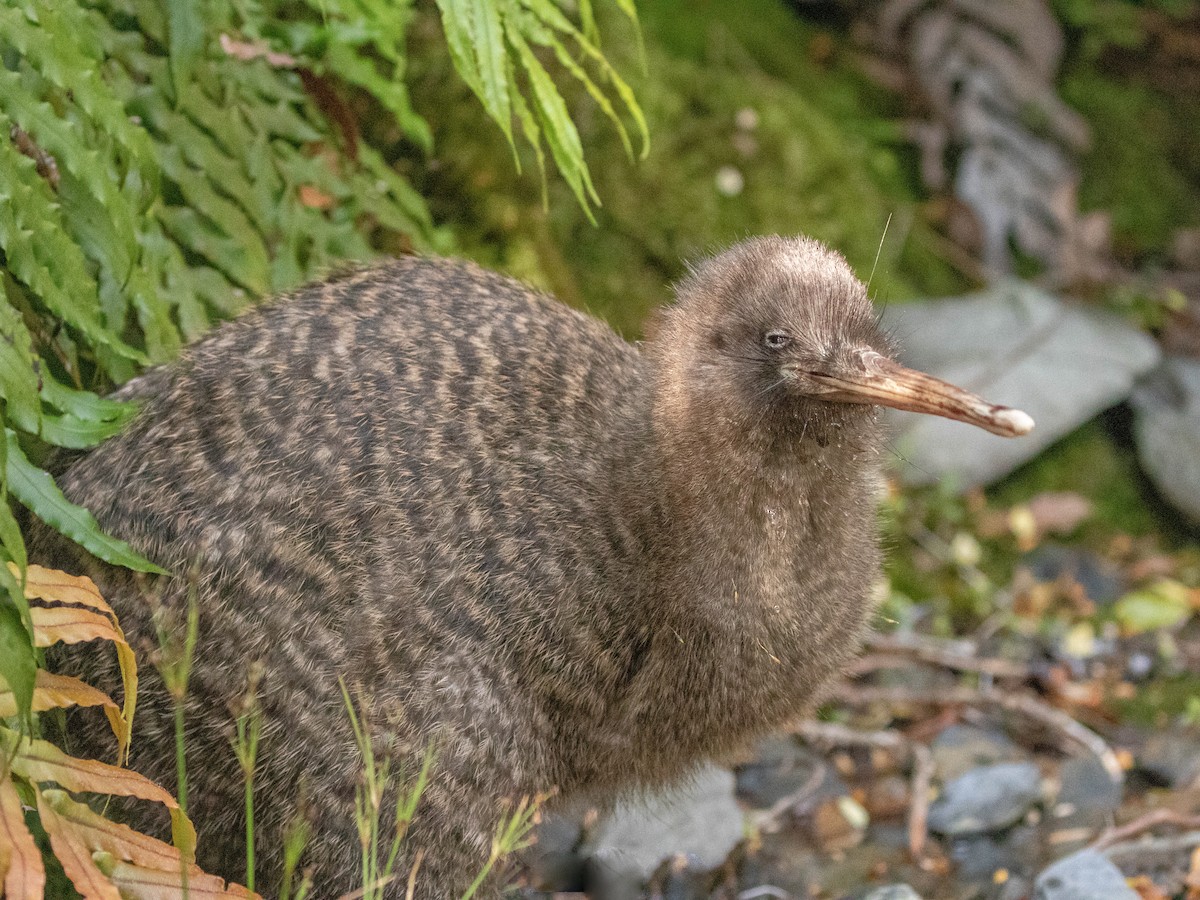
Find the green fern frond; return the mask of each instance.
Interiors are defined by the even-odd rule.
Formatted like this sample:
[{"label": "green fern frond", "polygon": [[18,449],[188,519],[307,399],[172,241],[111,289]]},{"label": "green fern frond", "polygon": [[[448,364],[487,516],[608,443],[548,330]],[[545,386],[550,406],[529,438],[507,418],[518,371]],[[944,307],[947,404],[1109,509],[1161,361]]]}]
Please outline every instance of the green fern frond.
[{"label": "green fern frond", "polygon": [[[569,76],[580,83],[615,127],[629,156],[635,155],[621,112],[631,117],[639,134],[642,158],[648,153],[649,139],[645,117],[631,89],[600,50],[594,12],[590,1],[579,5],[581,24],[576,26],[552,0],[437,0],[451,59],[459,73],[500,128],[517,157],[512,125],[515,117],[527,142],[533,147],[544,181],[544,168],[541,143],[544,139],[558,170],[590,218],[591,204],[599,204],[584,157],[577,131],[556,84],[531,46],[546,47]],[[637,15],[632,0],[619,0],[618,6],[637,28]],[[596,67],[597,77],[588,74],[584,61]],[[516,73],[522,74],[526,86],[520,84]]]},{"label": "green fern frond", "polygon": [[[108,562],[153,572],[152,564],[103,534],[89,513],[71,504],[36,464],[50,446],[83,450],[118,432],[136,410],[98,395],[150,364],[170,359],[183,344],[266,293],[289,289],[338,265],[400,248],[451,250],[450,236],[436,226],[422,197],[396,168],[397,155],[431,149],[430,124],[412,107],[407,82],[409,27],[431,11],[412,0],[207,0],[190,3],[155,0],[4,0],[0,10],[0,411],[0,617],[20,616],[20,589],[3,562],[25,563],[24,547],[10,497]],[[599,202],[574,124],[554,77],[579,83],[614,126],[632,156],[635,131],[646,149],[646,123],[629,87],[601,53],[593,0],[580,0],[575,21],[551,0],[437,0],[452,61],[517,153],[517,135],[531,146],[545,187],[545,148],[585,210]],[[637,28],[633,0],[612,0]],[[3,627],[0,643],[22,633]]]},{"label": "green fern frond", "polygon": [[[37,174],[36,163],[18,152],[10,141],[0,141],[0,247],[4,248],[8,268],[14,276],[34,290],[52,315],[76,331],[88,342],[111,350],[130,359],[146,362],[145,355],[122,341],[116,332],[105,327],[99,301],[99,287],[79,246],[71,240],[61,214],[61,208],[43,179]],[[0,113],[0,134],[8,133],[12,126],[11,120]]]}]

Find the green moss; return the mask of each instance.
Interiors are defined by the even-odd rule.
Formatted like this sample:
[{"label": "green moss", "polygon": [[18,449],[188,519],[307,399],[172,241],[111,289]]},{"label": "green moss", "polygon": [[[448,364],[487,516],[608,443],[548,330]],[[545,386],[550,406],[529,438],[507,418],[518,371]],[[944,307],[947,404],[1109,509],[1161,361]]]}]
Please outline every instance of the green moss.
[{"label": "green moss", "polygon": [[1094,147],[1084,162],[1080,198],[1083,209],[1111,210],[1118,249],[1131,256],[1162,255],[1176,228],[1200,226],[1200,151],[1196,139],[1196,122],[1200,120],[1200,99],[1169,96],[1132,80],[1108,78],[1089,69],[1071,73],[1062,84],[1063,97],[1087,118],[1093,127]]},{"label": "green moss", "polygon": [[1150,683],[1142,685],[1134,696],[1128,699],[1115,698],[1111,700],[1120,720],[1125,723],[1158,728],[1165,727],[1178,718],[1192,715],[1195,709],[1195,700],[1200,694],[1200,676],[1188,673],[1156,680]]},{"label": "green moss", "polygon": [[[551,182],[549,212],[542,207],[533,176],[516,177],[507,148],[496,142],[491,153],[479,148],[476,123],[442,100],[445,116],[434,125],[438,146],[452,149],[431,182],[421,186],[439,218],[453,225],[465,251],[484,263],[512,272],[604,317],[629,336],[641,335],[648,312],[671,299],[670,283],[683,274],[685,262],[756,233],[808,233],[840,249],[865,279],[875,269],[871,290],[883,300],[902,300],[919,294],[961,291],[965,282],[940,256],[929,228],[921,218],[908,151],[892,125],[894,99],[866,83],[838,54],[836,39],[802,22],[776,0],[751,0],[746,4],[644,0],[645,71],[633,83],[651,126],[652,142],[648,159],[631,164],[612,129],[583,96],[571,98],[603,207],[597,211],[598,228],[588,224],[562,185]],[[604,46],[625,72],[638,70],[636,41],[629,32]],[[429,71],[420,79],[428,91],[444,92],[446,80]],[[721,178],[741,183],[735,191],[718,187]],[[528,172],[535,161],[523,155]]]},{"label": "green moss", "polygon": [[1144,536],[1161,530],[1164,524],[1158,512],[1148,498],[1133,449],[1116,444],[1103,422],[1093,420],[1061,440],[997,485],[990,494],[1000,504],[1015,504],[1045,491],[1073,491],[1089,497],[1095,505],[1095,513],[1090,522],[1081,527],[1080,539],[1100,549],[1116,533]]}]

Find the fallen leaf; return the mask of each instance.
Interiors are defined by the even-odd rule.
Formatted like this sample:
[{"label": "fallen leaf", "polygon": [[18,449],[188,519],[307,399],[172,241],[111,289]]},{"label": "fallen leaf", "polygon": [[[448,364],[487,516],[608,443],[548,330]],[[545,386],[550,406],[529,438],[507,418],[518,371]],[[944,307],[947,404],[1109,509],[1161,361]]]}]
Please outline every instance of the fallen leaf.
[{"label": "fallen leaf", "polygon": [[[112,867],[110,874],[111,881],[120,888],[122,896],[134,900],[180,900],[184,896],[179,872],[171,873],[149,869],[123,862],[116,862]],[[216,898],[220,897],[253,898],[260,897],[239,885],[225,886],[224,882],[215,876],[202,873],[195,876],[189,874],[187,896],[194,898]]]},{"label": "fallen leaf", "polygon": [[1191,592],[1180,582],[1169,579],[1162,579],[1147,587],[1134,591],[1122,597],[1114,606],[1114,615],[1126,634],[1136,634],[1158,629],[1172,628],[1187,619],[1192,614]]},{"label": "fallen leaf", "polygon": [[52,806],[39,793],[38,802],[38,811],[41,823],[50,840],[51,848],[66,874],[78,892],[87,900],[122,900],[119,891],[94,862],[87,846],[59,817]]},{"label": "fallen leaf", "polygon": [[301,184],[298,190],[300,202],[310,208],[326,210],[334,206],[335,198],[331,195],[309,184]]},{"label": "fallen leaf", "polygon": [[1166,893],[1151,879],[1145,875],[1140,875],[1128,880],[1128,884],[1139,896],[1143,900],[1170,900],[1170,896]]},{"label": "fallen leaf", "polygon": [[265,59],[273,68],[294,68],[297,63],[295,58],[287,54],[272,51],[265,41],[257,41],[253,42],[238,40],[222,32],[219,37],[219,42],[222,49],[228,56],[244,61],[249,61],[259,58]]},{"label": "fallen leaf", "polygon": [[1,895],[12,900],[42,900],[45,883],[45,874],[41,856],[32,836],[25,825],[22,804],[15,786],[10,778],[6,776],[0,779],[0,881]]},{"label": "fallen leaf", "polygon": [[1067,534],[1073,531],[1091,516],[1094,510],[1092,502],[1080,494],[1072,492],[1045,492],[1035,496],[1028,502],[1027,507],[1035,527],[1040,534]]},{"label": "fallen leaf", "polygon": [[[67,708],[73,706],[87,707],[102,706],[120,746],[124,746],[128,739],[128,729],[119,708],[108,695],[74,677],[55,674],[39,668],[36,674],[32,708],[35,713],[57,708]],[[0,676],[0,718],[15,716],[17,707],[16,697]]]},{"label": "fallen leaf", "polygon": [[[26,570],[24,592],[27,599],[42,599],[48,601],[86,606],[100,611],[115,619],[115,613],[103,598],[94,582],[86,576],[73,576],[61,571],[30,564]],[[9,568],[16,577],[20,577],[19,569],[13,563],[9,563]]]},{"label": "fallen leaf", "polygon": [[[115,645],[123,684],[123,697],[124,742],[119,734],[119,760],[123,761],[128,748],[128,736],[131,731],[136,705],[138,679],[136,659],[114,615],[112,619],[91,610],[74,607],[48,607],[32,606],[30,612],[34,627],[35,644],[39,647],[46,647],[61,641],[70,644],[99,639],[109,640]],[[52,570],[42,570],[57,575],[63,575]]]}]

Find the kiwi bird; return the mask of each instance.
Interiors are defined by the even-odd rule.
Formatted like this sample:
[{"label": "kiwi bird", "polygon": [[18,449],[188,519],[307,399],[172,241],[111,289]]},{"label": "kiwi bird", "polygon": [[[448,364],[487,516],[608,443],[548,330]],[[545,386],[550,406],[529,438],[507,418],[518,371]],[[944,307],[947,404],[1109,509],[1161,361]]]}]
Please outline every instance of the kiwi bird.
[{"label": "kiwi bird", "polygon": [[[259,884],[279,875],[283,829],[299,814],[312,824],[306,859],[320,898],[356,887],[361,850],[353,813],[359,762],[338,679],[362,702],[375,751],[410,771],[430,745],[437,759],[388,890],[399,895],[419,849],[418,898],[457,898],[484,864],[504,802],[545,793],[601,797],[676,780],[707,759],[723,757],[804,712],[860,643],[880,565],[875,519],[881,480],[881,405],[951,417],[1009,436],[1029,431],[1029,417],[897,364],[863,286],[842,257],[809,238],[765,237],[746,241],[694,267],[644,345],[629,344],[601,323],[507,278],[458,261],[406,258],[307,287],[217,328],[170,365],[150,370],[117,394],[141,406],[127,431],[65,467],[59,481],[67,496],[176,577],[145,578],[103,565],[43,528],[33,538],[33,559],[94,577],[132,638],[150,646],[164,611],[198,604],[199,638],[186,708],[191,810],[199,831],[199,863],[230,878],[242,876],[241,778],[230,743],[231,709],[254,667],[264,716],[257,780]],[[146,666],[131,758],[132,766],[168,785],[175,777],[170,705],[162,685]],[[109,660],[77,652],[65,664],[106,685],[120,683]],[[98,721],[78,739],[98,753],[111,746]],[[506,882],[498,873],[483,888],[496,896]]]}]

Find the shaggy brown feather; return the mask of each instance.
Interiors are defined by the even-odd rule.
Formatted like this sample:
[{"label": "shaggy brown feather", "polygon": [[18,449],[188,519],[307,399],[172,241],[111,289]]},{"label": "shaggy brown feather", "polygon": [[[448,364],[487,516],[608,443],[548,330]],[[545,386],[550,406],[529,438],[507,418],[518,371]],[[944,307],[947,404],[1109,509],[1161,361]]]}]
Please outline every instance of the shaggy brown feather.
[{"label": "shaggy brown feather", "polygon": [[[129,430],[72,464],[60,479],[67,496],[91,509],[103,527],[182,577],[153,580],[102,565],[43,528],[32,540],[34,560],[93,576],[134,640],[153,645],[155,608],[181,609],[193,587],[200,609],[200,641],[187,706],[190,790],[204,867],[234,879],[243,877],[241,782],[230,741],[232,713],[251,663],[261,662],[265,724],[258,778],[259,854],[268,882],[279,873],[282,829],[300,808],[316,825],[307,855],[321,899],[355,888],[360,850],[352,814],[358,762],[337,676],[368,702],[375,747],[411,770],[428,743],[438,748],[435,772],[398,866],[406,874],[416,848],[424,848],[419,897],[458,897],[486,857],[502,800],[545,792],[605,794],[668,782],[801,714],[859,643],[878,566],[875,514],[881,437],[874,406],[821,402],[790,391],[762,335],[781,326],[797,337],[789,358],[832,358],[856,345],[889,352],[864,289],[841,257],[808,239],[760,238],[743,243],[694,269],[649,345],[635,348],[596,321],[503,277],[457,261],[404,259],[301,290],[220,327],[169,366],[150,371],[119,392],[142,406]],[[132,765],[164,784],[174,783],[171,707],[161,682],[145,667]],[[118,674],[103,654],[75,652],[66,664],[113,688]],[[100,721],[81,732],[85,751],[111,752]]]}]

